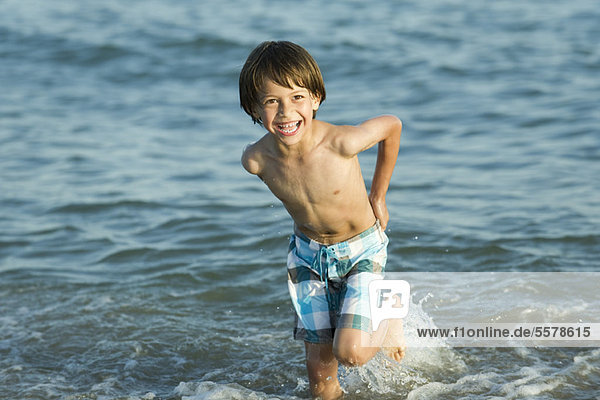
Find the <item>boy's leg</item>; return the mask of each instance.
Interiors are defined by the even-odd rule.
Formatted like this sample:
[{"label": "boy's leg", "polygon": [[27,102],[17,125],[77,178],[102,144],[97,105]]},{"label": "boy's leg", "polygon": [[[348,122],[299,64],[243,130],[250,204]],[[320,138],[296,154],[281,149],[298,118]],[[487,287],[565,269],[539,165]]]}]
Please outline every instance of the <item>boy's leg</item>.
[{"label": "boy's leg", "polygon": [[343,394],[337,377],[338,367],[338,362],[333,354],[332,347],[332,343],[324,343],[322,344],[305,342],[306,360],[311,394],[314,398],[318,398],[323,400],[336,399],[342,398]]},{"label": "boy's leg", "polygon": [[404,354],[404,345],[402,325],[402,320],[385,320],[380,323],[378,329],[374,332],[369,332],[371,323],[371,315],[369,293],[369,283],[382,278],[381,274],[373,271],[378,264],[371,262],[356,266],[346,277],[346,288],[342,305],[341,314],[335,334],[333,344],[333,352],[339,362],[346,366],[358,366],[366,364],[382,347],[385,354],[399,362]]},{"label": "boy's leg", "polygon": [[358,366],[366,364],[380,349],[389,357],[400,362],[404,355],[405,349],[404,339],[402,325],[402,320],[396,319],[382,321],[377,331],[371,334],[358,329],[348,328],[343,328],[336,330],[333,346],[333,352],[338,361],[345,366]]},{"label": "boy's leg", "polygon": [[333,344],[333,352],[338,361],[345,366],[360,366],[365,364],[380,350],[386,331],[386,321],[383,321],[377,331],[372,334],[358,329],[350,328],[341,328],[336,331]]}]

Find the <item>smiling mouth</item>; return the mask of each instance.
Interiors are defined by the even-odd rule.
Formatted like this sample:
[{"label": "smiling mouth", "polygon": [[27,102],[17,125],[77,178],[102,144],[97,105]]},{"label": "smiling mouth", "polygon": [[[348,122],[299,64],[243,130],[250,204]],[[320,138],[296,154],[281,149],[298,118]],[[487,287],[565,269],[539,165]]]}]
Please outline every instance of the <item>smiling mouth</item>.
[{"label": "smiling mouth", "polygon": [[291,136],[295,135],[298,131],[301,124],[301,121],[297,121],[295,122],[291,122],[283,124],[278,124],[276,125],[278,132],[285,136]]}]

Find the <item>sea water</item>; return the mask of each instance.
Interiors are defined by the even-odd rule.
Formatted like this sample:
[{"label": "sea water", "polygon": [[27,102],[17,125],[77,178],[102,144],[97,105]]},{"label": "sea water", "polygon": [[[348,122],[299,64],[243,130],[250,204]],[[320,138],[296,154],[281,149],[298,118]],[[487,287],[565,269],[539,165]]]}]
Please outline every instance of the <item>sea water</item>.
[{"label": "sea water", "polygon": [[[265,39],[287,39],[304,45],[321,65],[328,95],[317,116],[332,123],[353,124],[382,113],[396,114],[404,123],[400,155],[386,200],[390,211],[388,272],[600,272],[600,111],[600,12],[595,1],[439,1],[316,2],[115,0],[101,2],[6,0],[0,2],[0,399],[296,399],[309,397],[302,344],[291,339],[293,315],[286,288],[285,256],[292,223],[284,209],[258,179],[244,172],[239,162],[243,147],[264,134],[239,108],[237,86],[238,72],[251,49]],[[400,366],[379,355],[362,369],[340,369],[340,379],[349,399],[573,399],[598,399],[600,383],[600,349],[559,347],[455,348],[440,340],[439,347],[411,348]],[[579,304],[540,311],[576,320],[598,315],[598,304]],[[493,291],[519,293],[522,281],[501,280],[489,291],[482,283],[479,303],[494,303]],[[430,326],[434,322],[422,298],[414,298],[408,325]],[[372,148],[359,157],[369,186],[376,155]],[[464,275],[456,274],[451,285],[460,285]]]}]

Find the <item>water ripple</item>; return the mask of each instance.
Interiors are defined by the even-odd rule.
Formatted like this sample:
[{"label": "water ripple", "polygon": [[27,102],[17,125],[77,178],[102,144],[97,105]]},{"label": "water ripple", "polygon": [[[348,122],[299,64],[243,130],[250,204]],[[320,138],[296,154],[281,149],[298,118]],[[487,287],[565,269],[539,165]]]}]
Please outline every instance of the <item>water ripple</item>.
[{"label": "water ripple", "polygon": [[159,203],[150,201],[128,200],[123,200],[121,201],[103,203],[99,202],[83,203],[74,203],[56,207],[49,210],[48,213],[69,214],[97,214],[103,212],[110,212],[121,209],[152,210],[158,209],[166,207],[166,205]]}]

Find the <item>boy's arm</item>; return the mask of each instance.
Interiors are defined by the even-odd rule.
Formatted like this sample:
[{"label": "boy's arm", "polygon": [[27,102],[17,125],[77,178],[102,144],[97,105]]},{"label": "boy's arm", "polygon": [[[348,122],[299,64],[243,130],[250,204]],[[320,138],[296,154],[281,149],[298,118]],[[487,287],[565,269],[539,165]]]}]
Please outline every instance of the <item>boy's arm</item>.
[{"label": "boy's arm", "polygon": [[347,156],[352,156],[379,143],[377,160],[369,197],[375,216],[379,219],[383,230],[385,229],[389,220],[389,215],[385,200],[386,195],[395,165],[398,154],[402,127],[402,123],[396,116],[381,116],[366,121],[358,125],[356,129],[351,130],[348,135],[344,135],[344,142],[341,147],[342,153]]}]

